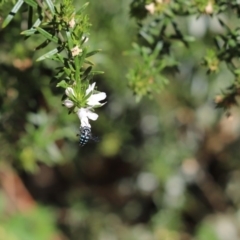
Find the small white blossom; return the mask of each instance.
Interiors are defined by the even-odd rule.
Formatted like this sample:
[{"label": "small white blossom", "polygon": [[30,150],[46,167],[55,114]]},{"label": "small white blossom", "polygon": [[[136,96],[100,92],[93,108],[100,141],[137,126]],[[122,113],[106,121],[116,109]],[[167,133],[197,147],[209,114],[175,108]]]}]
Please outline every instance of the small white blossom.
[{"label": "small white blossom", "polygon": [[151,14],[154,14],[155,10],[155,4],[153,3],[149,3],[151,4],[145,5],[146,10]]},{"label": "small white blossom", "polygon": [[76,23],[74,18],[72,18],[69,22],[68,24],[70,28],[74,28],[74,27]]},{"label": "small white blossom", "polygon": [[71,49],[71,52],[73,57],[79,55],[81,52],[82,54],[82,49],[81,49],[77,46],[75,46],[75,47]]},{"label": "small white blossom", "polygon": [[214,10],[212,1],[209,1],[205,8],[205,12],[208,14],[212,14]]},{"label": "small white blossom", "polygon": [[97,93],[93,93],[94,89],[96,83],[92,83],[94,84],[90,84],[86,91],[86,96],[90,95],[89,96],[87,99],[87,103],[88,107],[86,108],[81,108],[77,110],[77,114],[79,118],[81,123],[81,127],[88,126],[86,127],[91,127],[90,122],[89,124],[89,119],[94,121],[97,120],[98,116],[99,115],[90,110],[92,109],[92,108],[104,105],[106,103],[101,103],[98,101],[104,100],[106,97],[106,93],[102,92]]},{"label": "small white blossom", "polygon": [[[89,84],[89,85],[85,93],[85,100],[86,106],[78,108],[76,112],[79,118],[81,123],[81,127],[88,126],[86,127],[91,127],[90,122],[89,124],[89,119],[94,121],[98,119],[98,114],[97,114],[92,111],[94,107],[99,107],[105,104],[107,102],[103,103],[100,103],[100,101],[105,99],[106,97],[106,93],[102,92],[100,92],[94,93],[94,89],[96,84],[95,81],[93,84]],[[65,94],[69,97],[63,101],[63,104],[68,108],[70,108],[74,107],[75,103],[76,94],[73,88],[71,87],[67,87],[65,91]]]}]

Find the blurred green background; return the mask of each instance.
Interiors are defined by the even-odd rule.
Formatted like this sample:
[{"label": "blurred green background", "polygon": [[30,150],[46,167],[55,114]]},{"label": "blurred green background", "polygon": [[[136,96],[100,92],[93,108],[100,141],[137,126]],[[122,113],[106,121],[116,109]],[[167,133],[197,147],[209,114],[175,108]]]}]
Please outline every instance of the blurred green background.
[{"label": "blurred green background", "polygon": [[[49,82],[54,73],[55,63],[50,61],[35,62],[40,53],[33,52],[39,39],[23,40],[19,33],[26,27],[26,19],[17,15],[8,27],[0,32],[0,184],[0,240],[80,240],[213,240],[240,240],[240,196],[239,191],[240,177],[239,144],[240,125],[238,108],[233,108],[230,118],[214,107],[213,97],[231,82],[231,75],[224,65],[214,77],[208,76],[200,63],[211,43],[212,36],[223,31],[216,19],[205,15],[196,20],[196,16],[179,19],[184,30],[197,39],[189,48],[176,44],[175,54],[180,62],[179,72],[168,76],[170,81],[165,90],[158,94],[154,94],[151,99],[147,97],[138,102],[128,86],[126,78],[127,73],[134,63],[134,56],[124,54],[131,49],[131,45],[137,38],[137,24],[129,15],[129,1],[91,1],[87,10],[92,24],[89,44],[92,49],[104,49],[101,53],[94,56],[95,70],[103,70],[105,74],[94,78],[99,90],[107,93],[107,104],[97,110],[100,119],[92,123],[93,133],[101,138],[100,143],[89,143],[81,149],[78,145],[78,137],[79,121],[74,114],[68,115],[67,110],[61,106],[62,89],[58,89]],[[11,7],[11,3],[0,10],[0,15],[3,19]],[[236,21],[226,14],[225,20]]]}]

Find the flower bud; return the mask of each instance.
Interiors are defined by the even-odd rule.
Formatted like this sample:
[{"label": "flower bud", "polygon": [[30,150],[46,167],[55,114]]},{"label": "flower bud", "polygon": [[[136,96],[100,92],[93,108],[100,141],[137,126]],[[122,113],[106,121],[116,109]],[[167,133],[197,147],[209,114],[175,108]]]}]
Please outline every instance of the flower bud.
[{"label": "flower bud", "polygon": [[74,104],[71,100],[67,99],[63,101],[63,103],[67,108],[71,108],[75,105]]},{"label": "flower bud", "polygon": [[69,87],[67,87],[65,91],[65,92],[68,97],[75,96],[75,94],[73,88]]}]

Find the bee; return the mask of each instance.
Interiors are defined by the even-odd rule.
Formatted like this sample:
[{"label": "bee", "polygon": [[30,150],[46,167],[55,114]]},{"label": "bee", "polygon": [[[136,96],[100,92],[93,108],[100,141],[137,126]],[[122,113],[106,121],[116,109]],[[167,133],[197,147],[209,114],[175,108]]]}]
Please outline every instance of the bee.
[{"label": "bee", "polygon": [[93,137],[91,132],[91,128],[86,126],[82,127],[80,127],[80,134],[77,134],[77,136],[80,136],[79,141],[79,145],[82,146],[83,146],[91,140],[96,141],[94,142],[98,142],[99,141],[98,137]]}]

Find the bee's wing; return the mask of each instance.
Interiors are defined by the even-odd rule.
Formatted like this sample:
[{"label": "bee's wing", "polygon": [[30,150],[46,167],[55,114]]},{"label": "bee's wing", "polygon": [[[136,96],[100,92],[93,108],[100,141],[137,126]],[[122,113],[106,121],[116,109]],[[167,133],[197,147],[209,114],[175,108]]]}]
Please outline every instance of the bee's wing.
[{"label": "bee's wing", "polygon": [[100,138],[96,136],[91,136],[90,140],[94,141],[95,142],[99,142],[100,140]]}]

